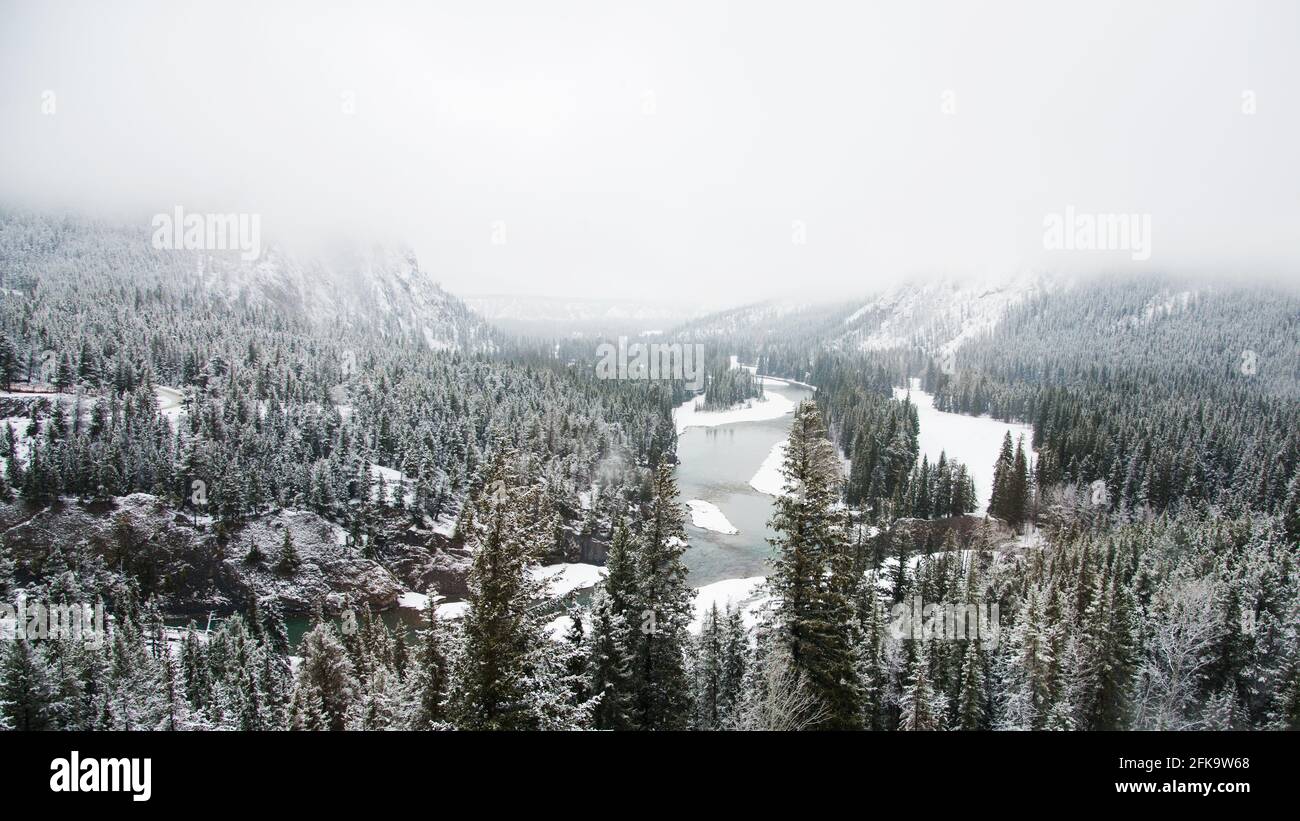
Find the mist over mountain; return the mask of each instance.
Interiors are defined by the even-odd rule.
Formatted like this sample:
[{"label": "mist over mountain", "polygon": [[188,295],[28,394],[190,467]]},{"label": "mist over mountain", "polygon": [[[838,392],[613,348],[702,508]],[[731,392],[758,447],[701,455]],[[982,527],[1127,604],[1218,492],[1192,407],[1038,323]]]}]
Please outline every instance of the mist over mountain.
[{"label": "mist over mountain", "polygon": [[[583,0],[0,3],[0,731],[96,733],[61,750],[114,749],[122,732],[239,731],[235,758],[206,747],[158,760],[209,788],[266,772],[271,791],[302,801],[360,785],[381,804],[406,796],[438,811],[452,761],[536,800],[497,761],[470,751],[476,731],[754,731],[742,763],[751,771],[793,757],[760,746],[793,731],[1028,731],[1005,760],[981,745],[969,768],[915,768],[898,743],[862,744],[841,759],[930,809],[934,784],[992,766],[1011,797],[1038,782],[1057,809],[1096,785],[1108,792],[1113,748],[1076,767],[1048,738],[1080,732],[1115,746],[1126,765],[1160,748],[1170,780],[1199,794],[1236,791],[1263,770],[1238,755],[1241,736],[1204,732],[1300,730],[1300,6],[1280,1],[593,4]],[[663,788],[697,758],[709,773],[729,755],[520,757],[549,780],[547,799],[594,784]],[[48,759],[18,742],[15,784]],[[61,614],[90,613],[89,631],[65,631]],[[345,756],[322,733],[357,732]],[[307,762],[307,778],[257,756]],[[201,794],[165,769],[173,796]],[[448,746],[424,731],[471,731]],[[318,783],[323,768],[342,769],[332,792]],[[925,742],[943,760],[962,742]]]},{"label": "mist over mountain", "polygon": [[659,333],[703,312],[700,306],[688,303],[553,296],[495,294],[491,295],[470,295],[463,297],[467,306],[498,327],[525,335],[562,337],[568,335],[602,336],[637,335],[648,333]]},{"label": "mist over mountain", "polygon": [[155,249],[151,229],[81,217],[6,210],[0,212],[0,272],[4,287],[17,291],[44,291],[52,295],[82,292],[89,283],[106,280],[138,289],[200,294],[229,306],[273,313],[287,321],[354,335],[416,342],[429,348],[474,352],[492,349],[490,328],[460,300],[441,288],[432,274],[421,267],[410,247],[360,242],[341,242],[296,252],[272,241],[255,260],[244,260],[236,250]]}]

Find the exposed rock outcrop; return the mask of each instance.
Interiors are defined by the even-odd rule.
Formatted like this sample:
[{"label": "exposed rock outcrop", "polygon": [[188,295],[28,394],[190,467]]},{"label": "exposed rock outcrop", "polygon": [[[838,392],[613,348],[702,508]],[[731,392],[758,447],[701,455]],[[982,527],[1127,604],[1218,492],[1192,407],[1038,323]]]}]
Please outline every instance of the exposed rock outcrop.
[{"label": "exposed rock outcrop", "polygon": [[[19,501],[0,505],[0,532],[13,556],[19,581],[46,578],[75,566],[79,578],[99,578],[116,572],[138,579],[143,594],[160,596],[166,610],[174,615],[244,608],[254,596],[276,598],[287,614],[308,613],[317,599],[323,602],[327,611],[336,611],[346,602],[369,605],[376,610],[395,606],[399,593],[411,589],[422,590],[432,582],[453,595],[462,587],[468,557],[460,551],[412,543],[416,538],[387,543],[376,560],[364,558],[356,547],[347,545],[343,528],[311,512],[288,509],[262,515],[223,534],[174,510],[150,494],[135,494],[106,502],[84,503],[67,498],[45,509]],[[291,536],[300,562],[292,572],[279,566],[286,530]],[[261,559],[248,559],[254,544]]]}]

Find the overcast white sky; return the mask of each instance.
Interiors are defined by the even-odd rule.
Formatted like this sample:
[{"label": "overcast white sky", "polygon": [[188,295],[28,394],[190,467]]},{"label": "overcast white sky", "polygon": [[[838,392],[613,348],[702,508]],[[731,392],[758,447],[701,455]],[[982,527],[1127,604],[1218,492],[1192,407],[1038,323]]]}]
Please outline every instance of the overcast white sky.
[{"label": "overcast white sky", "polygon": [[[264,235],[289,237],[311,229],[400,238],[416,248],[424,265],[453,290],[685,298],[717,303],[792,292],[863,290],[872,283],[922,271],[996,272],[1072,264],[1123,269],[1137,265],[1124,253],[1068,259],[1042,252],[1043,216],[1071,205],[1082,211],[1150,213],[1153,268],[1274,271],[1294,277],[1300,265],[1300,2],[719,2],[528,0],[501,2],[31,2],[0,1],[0,204],[81,210],[140,221],[179,204],[191,210],[261,212]],[[55,114],[42,113],[45,91],[54,92]],[[1256,114],[1242,113],[1245,91],[1253,92]],[[492,244],[494,223],[504,223],[505,244]],[[804,225],[806,244],[792,242],[796,220]]]}]

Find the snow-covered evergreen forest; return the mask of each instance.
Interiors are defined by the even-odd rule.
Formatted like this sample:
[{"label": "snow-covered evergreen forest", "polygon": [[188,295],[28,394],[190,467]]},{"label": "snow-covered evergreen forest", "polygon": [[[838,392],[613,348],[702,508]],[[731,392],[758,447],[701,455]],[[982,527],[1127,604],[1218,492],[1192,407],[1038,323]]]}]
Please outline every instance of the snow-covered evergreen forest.
[{"label": "snow-covered evergreen forest", "polygon": [[[0,214],[0,596],[5,601],[102,602],[109,616],[106,640],[71,637],[5,641],[0,649],[0,726],[17,730],[680,729],[721,730],[1300,729],[1300,298],[1293,290],[1164,279],[1091,279],[1055,288],[1011,286],[996,300],[918,284],[871,300],[809,308],[767,303],[694,319],[663,338],[711,345],[705,396],[693,397],[683,382],[596,379],[596,338],[518,338],[493,327],[436,284],[410,253],[375,246],[300,258],[274,247],[256,264],[219,254],[152,250],[143,231],[71,217],[8,210]],[[765,399],[755,372],[805,382],[817,390],[789,416],[779,495],[772,497],[770,569],[756,599],[701,601],[682,559],[693,547],[677,485],[675,409],[693,401],[702,415]],[[1000,442],[987,515],[980,515],[972,466],[920,453],[918,408],[895,390],[916,378],[942,410],[1024,423],[1033,435]],[[893,634],[890,614],[916,601],[998,607],[994,635]],[[597,583],[582,595],[558,592],[539,566],[601,565]],[[388,618],[401,600],[420,604],[416,624]]]}]

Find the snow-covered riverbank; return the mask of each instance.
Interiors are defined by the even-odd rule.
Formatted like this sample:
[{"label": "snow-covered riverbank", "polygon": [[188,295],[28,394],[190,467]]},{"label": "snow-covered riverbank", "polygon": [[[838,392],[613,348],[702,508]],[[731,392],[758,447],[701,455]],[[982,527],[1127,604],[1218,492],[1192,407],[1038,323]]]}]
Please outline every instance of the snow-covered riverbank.
[{"label": "snow-covered riverbank", "polygon": [[764,396],[750,400],[742,406],[719,411],[704,411],[696,409],[696,404],[703,401],[701,397],[691,398],[674,410],[674,419],[678,435],[693,427],[714,427],[742,422],[763,421],[777,418],[794,413],[795,403],[782,393],[767,389]]},{"label": "snow-covered riverbank", "polygon": [[734,609],[740,608],[742,612],[742,619],[747,628],[757,623],[759,610],[770,598],[762,586],[766,581],[766,577],[757,577],[726,579],[698,588],[695,593],[694,604],[694,617],[688,629],[693,633],[698,633],[711,608],[716,605],[721,616],[729,604]]}]

